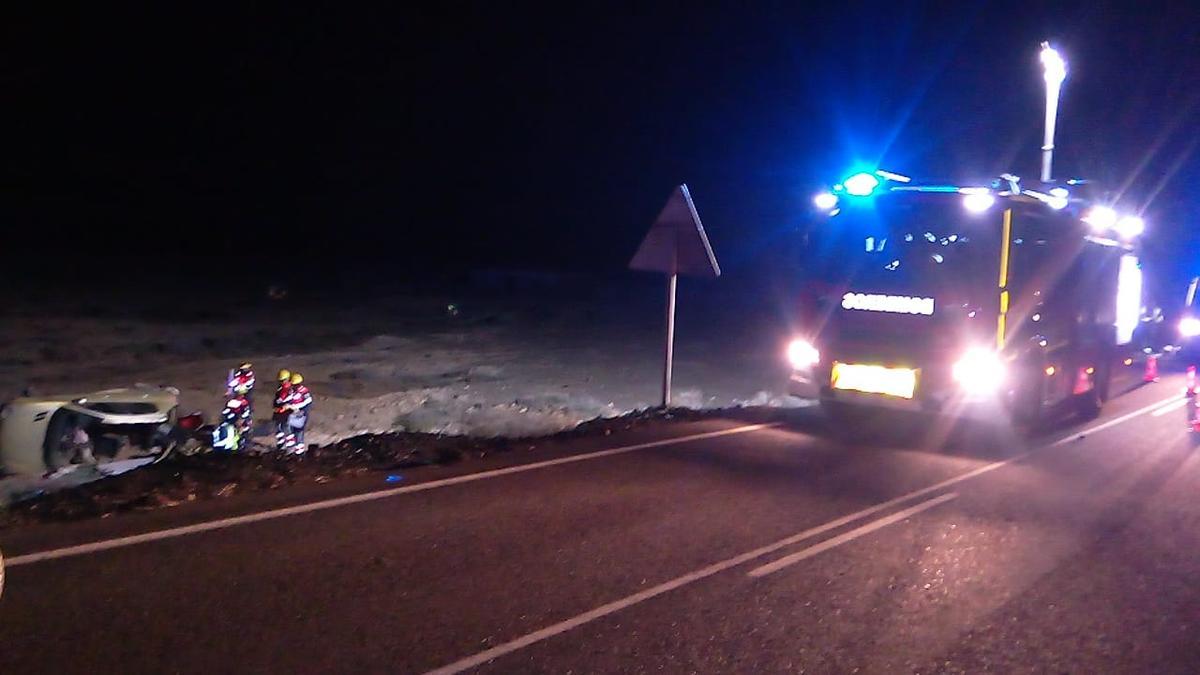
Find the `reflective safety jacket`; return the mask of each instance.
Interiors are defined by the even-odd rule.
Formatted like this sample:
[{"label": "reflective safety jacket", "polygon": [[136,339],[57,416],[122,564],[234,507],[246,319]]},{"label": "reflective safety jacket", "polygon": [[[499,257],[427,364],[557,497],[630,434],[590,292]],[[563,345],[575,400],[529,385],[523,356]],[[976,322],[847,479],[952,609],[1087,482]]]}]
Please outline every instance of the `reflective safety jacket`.
[{"label": "reflective safety jacket", "polygon": [[313,398],[309,389],[305,384],[298,384],[292,386],[288,395],[288,408],[294,412],[306,412],[313,402]]},{"label": "reflective safety jacket", "polygon": [[224,409],[222,412],[222,417],[228,419],[248,418],[251,414],[250,402],[243,396],[235,396],[227,401]]},{"label": "reflective safety jacket", "polygon": [[224,422],[216,426],[213,432],[212,445],[213,449],[232,452],[238,450],[240,439],[240,433],[235,424],[228,422]]},{"label": "reflective safety jacket", "polygon": [[284,383],[279,385],[276,391],[273,403],[273,408],[275,413],[283,413],[288,411],[292,387],[291,383]]},{"label": "reflective safety jacket", "polygon": [[236,394],[247,395],[252,391],[255,385],[255,376],[253,370],[239,371],[231,372],[227,386],[229,391]]}]

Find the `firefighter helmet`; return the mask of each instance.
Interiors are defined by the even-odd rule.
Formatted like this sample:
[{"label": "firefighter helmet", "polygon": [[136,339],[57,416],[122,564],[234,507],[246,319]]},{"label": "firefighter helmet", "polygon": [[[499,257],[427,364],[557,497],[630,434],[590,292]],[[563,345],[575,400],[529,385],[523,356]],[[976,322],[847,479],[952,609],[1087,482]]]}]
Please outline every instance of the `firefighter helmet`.
[{"label": "firefighter helmet", "polygon": [[296,385],[301,384],[304,380],[303,376],[298,372],[292,374],[290,380],[291,384]]},{"label": "firefighter helmet", "polygon": [[289,370],[285,369],[281,369],[278,373],[278,382],[285,382],[291,380],[292,374]]}]

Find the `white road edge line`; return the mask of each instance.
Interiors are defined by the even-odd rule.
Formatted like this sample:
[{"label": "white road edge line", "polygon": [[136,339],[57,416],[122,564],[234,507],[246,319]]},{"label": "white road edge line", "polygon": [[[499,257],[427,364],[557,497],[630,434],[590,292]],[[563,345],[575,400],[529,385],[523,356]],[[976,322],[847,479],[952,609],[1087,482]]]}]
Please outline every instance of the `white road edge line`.
[{"label": "white road edge line", "polygon": [[876,520],[769,563],[756,568],[748,572],[748,576],[755,578],[762,577],[817,555],[887,526],[893,524],[958,497],[958,493],[947,493],[890,515]]},{"label": "white road edge line", "polygon": [[647,449],[756,431],[776,427],[777,423],[747,425],[715,431],[676,437],[531,463],[451,477],[397,488],[376,491],[183,526],[11,557],[6,560],[7,567],[11,568],[51,560],[89,554],[102,551],[290,516],[456,485],[561,465],[606,457]]},{"label": "white road edge line", "polygon": [[1055,442],[1045,447],[1057,447],[1070,442],[1083,439],[1087,436],[1120,424],[1169,404],[1175,400],[1177,396],[1173,396],[1113,419],[1081,431],[1074,433]]},{"label": "white road edge line", "polygon": [[1024,459],[1039,451],[1060,446],[1147,413],[1173,400],[1167,399],[1074,434],[1048,445],[1044,445],[1006,459],[985,465],[935,484],[841,517],[756,549],[710,565],[645,590],[597,607],[589,611],[430,671],[427,675],[451,675],[477,667],[493,660],[671,591],[733,568],[755,559],[891,508],[897,505],[973,478]]},{"label": "white road edge line", "polygon": [[1185,407],[1188,402],[1188,398],[1182,398],[1169,404],[1161,407],[1151,413],[1151,417],[1159,417],[1170,413],[1181,408]]}]

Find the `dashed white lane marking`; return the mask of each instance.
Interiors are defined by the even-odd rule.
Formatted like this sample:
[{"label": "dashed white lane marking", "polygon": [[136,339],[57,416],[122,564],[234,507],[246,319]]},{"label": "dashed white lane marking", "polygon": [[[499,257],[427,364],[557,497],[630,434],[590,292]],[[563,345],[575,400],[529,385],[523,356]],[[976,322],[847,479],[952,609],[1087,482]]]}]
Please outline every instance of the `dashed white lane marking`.
[{"label": "dashed white lane marking", "polygon": [[769,563],[756,568],[748,572],[748,576],[758,578],[779,570],[812,557],[887,526],[906,519],[916,514],[958,497],[958,493],[947,493],[890,515],[876,520]]},{"label": "dashed white lane marking", "polygon": [[777,426],[773,423],[747,425],[721,430],[665,439],[480,472],[431,481],[414,485],[366,493],[205,522],[12,557],[6,561],[9,568],[62,558],[84,555],[117,548],[178,537],[311,512],[377,500],[405,494],[430,490],[556,466],[628,453],[641,450],[756,431]]},{"label": "dashed white lane marking", "polygon": [[[432,675],[451,675],[477,667],[502,656],[509,654],[674,590],[733,568],[761,557],[844,526],[916,498],[927,495],[1027,458],[1040,450],[1059,446],[1143,415],[1171,401],[1167,399],[1074,434],[1053,443],[975,469],[932,485],[825,523],[764,546],[716,563],[546,627],[428,672]],[[922,503],[928,509],[952,498],[950,494]]]},{"label": "dashed white lane marking", "polygon": [[1159,417],[1170,413],[1186,406],[1189,401],[1187,398],[1181,398],[1150,413],[1152,417]]}]

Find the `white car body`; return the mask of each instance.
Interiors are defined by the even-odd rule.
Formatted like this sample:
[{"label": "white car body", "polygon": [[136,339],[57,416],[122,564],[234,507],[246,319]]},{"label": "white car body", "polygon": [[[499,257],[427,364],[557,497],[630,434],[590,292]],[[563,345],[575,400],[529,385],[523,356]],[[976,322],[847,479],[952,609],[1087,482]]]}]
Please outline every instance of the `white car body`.
[{"label": "white car body", "polygon": [[10,474],[39,475],[55,469],[48,460],[47,432],[59,411],[68,411],[90,426],[119,433],[127,426],[130,433],[147,430],[172,421],[178,404],[178,390],[168,387],[137,385],[132,387],[77,394],[20,397],[11,401],[0,412],[0,467]]}]

